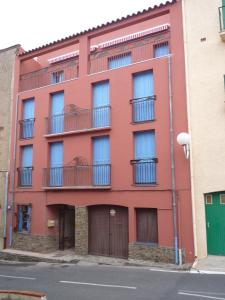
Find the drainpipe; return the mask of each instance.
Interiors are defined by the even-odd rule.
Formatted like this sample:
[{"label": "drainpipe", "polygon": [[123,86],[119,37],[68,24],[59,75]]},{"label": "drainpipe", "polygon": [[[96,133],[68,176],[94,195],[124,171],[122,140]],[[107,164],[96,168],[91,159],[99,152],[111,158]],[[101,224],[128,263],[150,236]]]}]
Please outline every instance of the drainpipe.
[{"label": "drainpipe", "polygon": [[174,147],[174,139],[173,118],[173,105],[172,84],[172,67],[171,56],[168,56],[168,70],[169,90],[169,100],[170,120],[170,151],[171,167],[172,187],[172,202],[173,222],[174,240],[175,260],[175,264],[179,265],[179,244],[178,236],[177,215],[177,207],[176,196],[175,175],[175,168]]},{"label": "drainpipe", "polygon": [[9,180],[8,182],[9,175],[8,170],[5,174],[5,200],[3,214],[4,229],[2,230],[4,230],[3,234],[4,240],[4,249],[6,246],[6,238],[7,228],[6,230],[7,226],[7,215],[8,199],[8,184]]},{"label": "drainpipe", "polygon": [[13,231],[14,215],[14,211],[15,193],[15,187],[16,169],[16,156],[17,138],[17,132],[18,114],[18,110],[19,96],[17,96],[16,101],[15,121],[14,126],[14,132],[13,151],[13,163],[12,182],[12,192],[11,211],[11,216],[10,233],[10,237],[9,246],[12,247]]}]

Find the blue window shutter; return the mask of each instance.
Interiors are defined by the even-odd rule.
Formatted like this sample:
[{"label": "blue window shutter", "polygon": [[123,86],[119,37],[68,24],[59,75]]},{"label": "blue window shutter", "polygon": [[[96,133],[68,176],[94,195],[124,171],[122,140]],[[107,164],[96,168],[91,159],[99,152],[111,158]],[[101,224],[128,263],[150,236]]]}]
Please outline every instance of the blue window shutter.
[{"label": "blue window shutter", "polygon": [[34,99],[32,98],[33,99],[28,99],[23,101],[23,126],[22,137],[25,138],[32,138],[33,136],[33,132],[34,120],[33,122],[34,116]]},{"label": "blue window shutter", "polygon": [[137,161],[134,167],[135,167],[135,183],[139,184],[141,183],[145,184],[146,183],[155,183],[156,181],[156,168],[155,161],[152,159],[156,157],[155,150],[155,135],[153,131],[150,131],[146,132],[141,132],[135,133],[135,160],[138,160]]},{"label": "blue window shutter", "polygon": [[18,209],[18,232],[22,232],[23,218],[23,213],[22,206],[19,206]]},{"label": "blue window shutter", "polygon": [[28,206],[28,210],[27,214],[28,214],[27,218],[27,222],[26,227],[28,228],[26,228],[28,232],[30,232],[31,224],[31,210],[32,210],[31,206]]},{"label": "blue window shutter", "polygon": [[57,142],[55,143],[51,143],[50,146],[50,185],[53,186],[62,186],[63,182],[63,143],[61,142]]},{"label": "blue window shutter", "polygon": [[107,81],[103,82],[97,83],[93,85],[93,123],[92,125],[94,128],[103,127],[109,126],[110,122],[110,110],[109,105],[110,101],[109,96],[109,81]]},{"label": "blue window shutter", "polygon": [[135,74],[133,77],[133,93],[134,97],[133,104],[133,120],[134,122],[138,122],[150,120],[153,120],[155,115],[154,110],[154,100],[147,97],[153,96],[154,94],[154,89],[153,72],[151,71],[147,71],[149,72],[144,72]]},{"label": "blue window shutter", "polygon": [[28,99],[23,101],[23,118],[24,120],[29,119],[35,118],[34,117],[34,99],[32,98],[33,99]]},{"label": "blue window shutter", "polygon": [[29,146],[23,146],[22,149],[22,156],[21,167],[25,168],[27,167],[31,167],[32,165],[33,148],[30,144]]},{"label": "blue window shutter", "polygon": [[110,152],[109,137],[100,137],[98,138],[94,138],[93,141],[93,177],[94,185],[109,185],[110,183]]},{"label": "blue window shutter", "polygon": [[51,111],[51,132],[54,133],[59,133],[64,131],[64,94],[63,92],[59,92],[61,93],[52,94]]},{"label": "blue window shutter", "polygon": [[125,53],[127,54],[123,54],[109,58],[108,64],[108,68],[111,69],[115,69],[121,67],[126,66],[132,63],[132,58],[131,53]]},{"label": "blue window shutter", "polygon": [[155,45],[154,48],[154,57],[159,57],[164,56],[169,54],[169,48],[168,43],[163,43],[161,44]]}]

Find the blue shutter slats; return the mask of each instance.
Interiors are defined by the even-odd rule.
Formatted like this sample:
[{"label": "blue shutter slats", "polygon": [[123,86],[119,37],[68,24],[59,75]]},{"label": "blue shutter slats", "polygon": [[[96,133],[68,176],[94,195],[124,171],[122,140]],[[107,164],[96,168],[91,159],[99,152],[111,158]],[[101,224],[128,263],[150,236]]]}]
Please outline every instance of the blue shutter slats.
[{"label": "blue shutter slats", "polygon": [[109,103],[110,105],[109,92],[109,83],[110,82],[106,81],[105,82],[97,83],[93,85],[93,120],[92,125],[94,128],[105,127],[106,127],[110,125],[110,110]]},{"label": "blue shutter slats", "polygon": [[110,69],[114,69],[125,66],[130,65],[132,62],[132,58],[131,53],[127,53],[119,55],[109,58],[108,63],[108,68]]},{"label": "blue shutter slats", "polygon": [[134,166],[135,170],[135,183],[139,184],[154,183],[156,182],[156,178],[155,149],[155,135],[153,131],[149,131],[147,132],[141,132],[135,133],[135,158],[136,162]]},{"label": "blue shutter slats", "polygon": [[166,43],[162,43],[154,46],[154,55],[155,59],[157,57],[161,57],[169,54],[169,46],[167,42]]},{"label": "blue shutter slats", "polygon": [[134,75],[133,78],[133,87],[134,91],[133,92],[134,96],[133,105],[133,121],[136,122],[141,122],[151,120],[153,120],[155,116],[154,107],[154,87],[153,74],[152,70],[147,72],[139,73]]},{"label": "blue shutter slats", "polygon": [[64,94],[63,92],[59,92],[61,93],[52,94],[51,109],[51,133],[62,133],[64,130]]},{"label": "blue shutter slats", "polygon": [[50,186],[62,186],[63,184],[63,143],[61,142],[57,142],[55,143],[51,143],[50,146]]},{"label": "blue shutter slats", "polygon": [[93,184],[96,185],[110,185],[110,154],[109,137],[101,137],[97,138],[94,138],[93,141]]},{"label": "blue shutter slats", "polygon": [[26,139],[34,137],[33,136],[34,116],[34,99],[32,98],[23,101],[23,110],[22,133],[22,138]]},{"label": "blue shutter slats", "polygon": [[21,160],[20,179],[20,185],[23,186],[32,186],[32,164],[33,148],[30,144],[29,146],[23,146],[22,149]]}]

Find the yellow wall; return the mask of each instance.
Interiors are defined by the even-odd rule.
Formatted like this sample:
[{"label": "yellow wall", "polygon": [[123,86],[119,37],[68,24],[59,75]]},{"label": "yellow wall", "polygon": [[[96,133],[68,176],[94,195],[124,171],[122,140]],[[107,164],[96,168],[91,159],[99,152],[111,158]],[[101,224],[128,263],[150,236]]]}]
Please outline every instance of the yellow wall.
[{"label": "yellow wall", "polygon": [[222,42],[220,35],[218,7],[222,6],[222,0],[183,0],[184,35],[185,43],[186,65],[187,94],[189,118],[189,131],[191,135],[191,161],[192,182],[193,204],[193,216],[195,239],[195,247],[196,255],[200,258],[207,255],[204,201],[204,194],[216,191],[225,191],[225,185],[225,92],[223,78],[225,71],[225,42]]}]

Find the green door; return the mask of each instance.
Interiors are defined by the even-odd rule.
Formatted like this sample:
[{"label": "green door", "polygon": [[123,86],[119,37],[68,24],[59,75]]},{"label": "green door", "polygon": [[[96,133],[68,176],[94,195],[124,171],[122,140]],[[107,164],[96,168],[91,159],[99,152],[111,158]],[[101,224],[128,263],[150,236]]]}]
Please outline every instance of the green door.
[{"label": "green door", "polygon": [[208,254],[215,255],[225,255],[225,192],[223,193],[215,193],[208,195],[206,195],[205,200],[206,223],[207,237],[207,242]]},{"label": "green door", "polygon": [[222,0],[222,16],[223,14],[222,18],[223,22],[222,28],[225,29],[225,0]]}]

